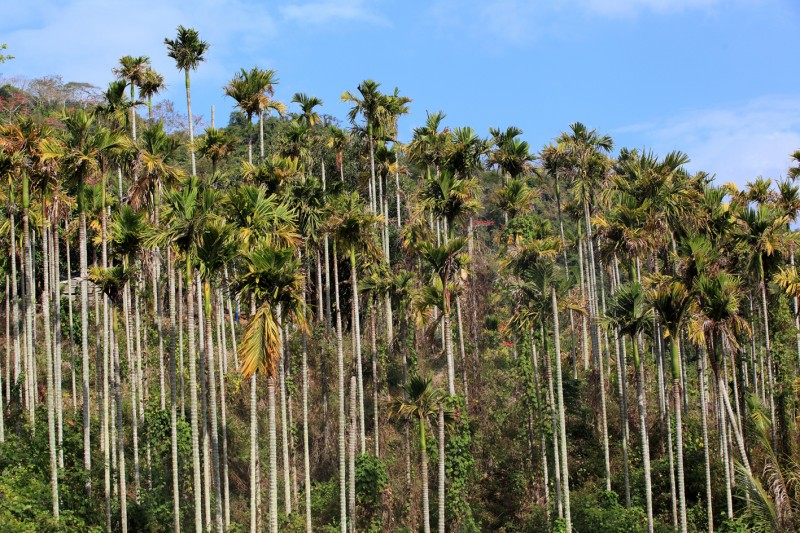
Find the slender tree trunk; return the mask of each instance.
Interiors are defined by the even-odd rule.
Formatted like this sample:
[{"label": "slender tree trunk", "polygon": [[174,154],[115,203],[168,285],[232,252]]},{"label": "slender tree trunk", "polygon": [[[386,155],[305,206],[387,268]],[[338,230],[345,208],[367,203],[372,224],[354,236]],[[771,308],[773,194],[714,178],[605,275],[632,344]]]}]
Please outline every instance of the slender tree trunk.
[{"label": "slender tree trunk", "polygon": [[465,407],[469,409],[468,377],[468,373],[464,339],[463,324],[461,308],[461,299],[460,295],[456,295],[456,307],[457,323],[459,339],[459,346],[461,358],[462,371],[463,391],[465,402]]},{"label": "slender tree trunk", "polygon": [[452,337],[450,317],[450,295],[445,287],[443,318],[444,339],[447,361],[447,371],[448,393],[449,396],[455,396],[454,376],[455,372],[454,365],[454,360],[452,342]]},{"label": "slender tree trunk", "polygon": [[378,373],[377,360],[377,344],[376,333],[377,327],[376,310],[376,306],[373,300],[370,310],[370,336],[372,355],[373,393],[373,410],[374,432],[374,453],[376,458],[380,458],[380,443],[379,404]]},{"label": "slender tree trunk", "polygon": [[196,176],[196,162],[194,146],[194,128],[191,103],[190,76],[190,72],[188,68],[185,71],[185,83],[187,104],[188,126],[190,137],[190,143],[189,145],[191,158],[192,176]]},{"label": "slender tree trunk", "polygon": [[343,343],[341,309],[339,291],[339,285],[338,264],[335,243],[334,245],[333,256],[336,317],[337,357],[339,389],[338,393],[339,407],[338,419],[339,477],[340,517],[340,533],[347,533],[346,471],[345,430],[345,396]]},{"label": "slender tree trunk", "polygon": [[250,533],[256,533],[258,530],[257,524],[258,510],[257,498],[258,494],[258,473],[257,466],[258,444],[257,401],[257,372],[254,372],[250,380]]},{"label": "slender tree trunk", "polygon": [[[184,344],[184,305],[185,299],[183,285],[183,276],[177,276],[178,287],[177,290],[177,308],[178,318],[177,322],[178,334],[178,364],[179,362],[178,372],[180,380],[180,412],[182,418],[186,418],[185,407],[185,385]],[[175,268],[173,259],[173,269]]]},{"label": "slender tree trunk", "polygon": [[683,446],[682,415],[682,405],[680,375],[681,370],[680,359],[679,332],[674,332],[671,343],[673,369],[673,397],[675,416],[677,456],[677,475],[679,512],[680,528],[682,533],[687,533],[687,520],[684,475]]},{"label": "slender tree trunk", "polygon": [[180,474],[178,462],[177,419],[177,372],[175,359],[176,349],[176,337],[175,333],[176,323],[176,303],[174,259],[172,249],[168,245],[167,255],[169,278],[168,282],[169,286],[170,334],[169,354],[170,360],[170,427],[171,467],[174,533],[180,533],[180,501],[179,478]]},{"label": "slender tree trunk", "polygon": [[119,324],[118,311],[115,305],[113,312],[113,336],[112,355],[114,362],[114,386],[116,409],[116,422],[118,445],[118,468],[120,511],[120,520],[122,533],[127,533],[127,496],[125,450],[123,424],[123,416],[121,382],[120,358],[119,353]]},{"label": "slender tree trunk", "polygon": [[131,410],[132,414],[131,421],[134,465],[134,486],[137,502],[139,501],[140,485],[139,447],[138,438],[138,416],[137,391],[135,362],[133,354],[133,336],[131,328],[131,321],[132,317],[131,308],[131,297],[130,282],[125,285],[123,297],[123,311],[125,319],[126,353],[128,364],[128,373],[130,385],[131,405]]},{"label": "slender tree trunk", "polygon": [[561,363],[560,332],[558,310],[558,305],[555,287],[551,287],[551,292],[554,334],[555,352],[556,379],[560,436],[560,449],[563,475],[562,480],[565,527],[566,533],[571,533],[572,530],[570,500],[568,457],[566,439],[566,431],[563,388],[563,381]]},{"label": "slender tree trunk", "polygon": [[221,533],[223,529],[223,517],[219,450],[217,406],[217,396],[215,360],[212,331],[212,307],[210,282],[205,280],[204,285],[205,299],[204,303],[205,311],[205,332],[207,341],[205,345],[208,362],[209,390],[210,426],[212,470],[214,490],[215,518],[215,526],[217,531]]},{"label": "slender tree trunk", "polygon": [[216,291],[217,310],[216,314],[219,351],[218,365],[220,389],[221,427],[222,449],[221,464],[222,462],[222,487],[224,507],[224,527],[226,532],[230,527],[230,499],[227,430],[227,406],[226,381],[227,365],[223,364],[223,360],[227,362],[227,348],[225,332],[224,309],[224,300],[221,287]]},{"label": "slender tree trunk", "polygon": [[25,326],[27,346],[26,351],[28,366],[26,373],[27,388],[29,401],[27,401],[29,422],[33,424],[35,432],[35,405],[37,397],[36,388],[35,355],[34,348],[35,324],[35,290],[33,268],[33,252],[29,224],[29,196],[27,175],[23,177],[23,242],[25,266],[26,291],[27,301],[25,308],[25,315],[26,319]]},{"label": "slender tree trunk", "polygon": [[[61,308],[60,279],[60,251],[57,225],[53,225],[52,230],[48,230],[53,245],[51,249],[52,279],[52,288],[55,312],[53,320],[54,340],[54,357],[55,400],[57,427],[58,466],[63,470],[64,466],[63,435],[63,416],[62,367]],[[0,386],[0,395],[3,390]],[[3,412],[0,411],[0,418]]]},{"label": "slender tree trunk", "polygon": [[702,440],[704,455],[707,525],[708,533],[713,533],[714,529],[713,512],[713,496],[711,482],[710,456],[709,447],[707,411],[708,405],[707,399],[706,352],[704,348],[700,346],[698,360],[698,383],[700,391],[701,422],[702,426]]},{"label": "slender tree trunk", "polygon": [[358,285],[356,266],[355,248],[351,245],[350,252],[352,298],[353,304],[355,352],[356,356],[356,373],[358,388],[358,397],[359,419],[361,422],[359,429],[360,433],[360,449],[362,454],[366,453],[365,423],[365,415],[363,385],[362,354],[361,353],[361,336]]},{"label": "slender tree trunk", "polygon": [[[48,435],[50,466],[50,478],[53,516],[57,521],[59,517],[59,498],[58,475],[55,410],[56,392],[54,376],[54,359],[52,347],[51,330],[52,326],[50,312],[50,278],[47,267],[48,260],[47,233],[47,219],[45,215],[44,198],[42,204],[42,252],[44,261],[44,289],[42,293],[42,308],[45,351],[46,355],[47,378],[47,413]],[[0,418],[4,414],[0,413]]]},{"label": "slender tree trunk", "polygon": [[[22,351],[20,343],[20,316],[18,286],[19,286],[19,275],[17,269],[17,261],[15,216],[13,208],[9,210],[11,275],[10,294],[12,305],[12,310],[14,361],[14,383],[19,384],[19,380],[21,372],[21,365]],[[7,400],[11,403],[11,384],[7,381],[6,385],[7,389]],[[13,193],[10,189],[9,196],[9,204],[13,204]],[[84,399],[88,410],[88,393]],[[89,451],[89,446],[85,443],[85,451]],[[88,466],[84,468],[88,471]]]},{"label": "slender tree trunk", "polygon": [[[304,484],[305,506],[305,515],[306,533],[312,533],[311,499],[310,457],[309,454],[309,433],[308,410],[308,397],[309,383],[307,353],[307,334],[305,329],[302,330],[302,368],[303,390],[302,404],[303,418],[303,444],[304,466]],[[304,299],[304,307],[303,311],[305,316],[306,312]]]},{"label": "slender tree trunk", "polygon": [[355,377],[351,375],[350,382],[350,412],[349,431],[348,468],[349,472],[348,481],[348,507],[351,518],[349,525],[350,533],[355,533],[356,529],[356,514],[355,510],[356,504],[356,481],[355,462],[357,443],[356,429],[358,424],[356,411],[357,397],[357,381]]},{"label": "slender tree trunk", "polygon": [[193,482],[195,532],[203,531],[203,509],[201,479],[200,450],[200,444],[198,416],[197,375],[197,358],[195,340],[194,295],[192,289],[194,285],[194,271],[190,262],[186,265],[186,291],[187,319],[188,328],[187,332],[189,349],[189,383],[191,440],[192,444]]},{"label": "slender tree trunk", "polygon": [[201,456],[204,517],[204,528],[212,528],[211,494],[212,476],[210,445],[207,361],[208,355],[206,351],[205,334],[204,303],[202,282],[200,277],[196,275],[194,287],[197,300],[197,321],[198,327],[197,331],[199,351],[199,372],[201,409],[200,420]]},{"label": "slender tree trunk", "polygon": [[548,402],[550,407],[553,441],[554,484],[557,511],[559,519],[563,517],[563,492],[561,489],[561,459],[559,447],[560,435],[558,420],[558,415],[557,404],[555,400],[552,365],[547,343],[547,339],[543,319],[541,325],[545,369],[548,385]]},{"label": "slender tree trunk", "polygon": [[[75,371],[76,365],[74,346],[73,313],[73,299],[74,299],[72,278],[70,244],[65,235],[65,247],[67,266],[67,284],[68,290],[67,294],[68,300],[69,341],[71,361],[71,379],[73,406],[73,415],[77,415],[77,388]],[[65,233],[67,223],[65,220]],[[16,344],[16,333],[14,339]]]},{"label": "slender tree trunk", "polygon": [[762,277],[760,285],[762,305],[762,310],[764,330],[764,338],[766,347],[768,368],[769,398],[769,404],[771,424],[771,429],[772,445],[774,450],[778,451],[776,414],[775,409],[774,367],[773,356],[771,348],[769,324],[768,308],[766,292],[766,281],[762,272]]},{"label": "slender tree trunk", "polygon": [[428,468],[427,448],[425,430],[425,418],[420,414],[419,424],[420,422],[420,437],[421,459],[422,481],[423,518],[423,527],[424,533],[430,533],[429,499]]},{"label": "slender tree trunk", "polygon": [[[268,409],[269,457],[269,485],[270,529],[271,533],[278,533],[278,498],[277,477],[278,473],[277,462],[276,406],[275,385],[275,376],[268,377]],[[282,361],[278,361],[278,365],[282,365]]]},{"label": "slender tree trunk", "polygon": [[[284,492],[284,507],[286,516],[292,515],[291,473],[289,455],[289,425],[287,421],[287,400],[286,377],[286,367],[288,347],[288,335],[284,337],[284,329],[281,325],[281,319],[279,315],[278,321],[281,339],[281,350],[283,354],[278,365],[279,375],[278,373],[280,392],[280,407],[282,448],[283,470]],[[280,308],[277,313],[280,315]]]},{"label": "slender tree trunk", "polygon": [[636,365],[637,389],[637,401],[639,413],[642,451],[642,461],[645,480],[645,487],[646,509],[649,533],[653,533],[653,515],[649,443],[647,425],[647,417],[644,384],[644,365],[639,353],[638,341],[635,337],[631,337],[634,355],[634,364]]},{"label": "slender tree trunk", "polygon": [[445,427],[444,411],[441,402],[438,407],[438,424],[439,468],[438,507],[438,533],[445,533],[445,484],[446,480],[445,475]]}]

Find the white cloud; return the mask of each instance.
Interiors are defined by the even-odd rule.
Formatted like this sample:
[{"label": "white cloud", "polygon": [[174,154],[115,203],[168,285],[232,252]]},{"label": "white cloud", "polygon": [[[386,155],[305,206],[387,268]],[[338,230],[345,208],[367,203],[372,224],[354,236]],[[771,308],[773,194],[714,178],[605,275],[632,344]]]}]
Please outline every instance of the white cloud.
[{"label": "white cloud", "polygon": [[618,16],[633,15],[643,11],[650,11],[658,13],[678,12],[693,9],[706,9],[721,4],[723,0],[571,0],[571,3],[575,3],[596,13],[603,15]]},{"label": "white cloud", "polygon": [[716,108],[689,112],[663,121],[629,126],[617,129],[614,134],[619,141],[629,136],[661,155],[672,150],[680,150],[688,154],[692,161],[688,167],[693,170],[703,170],[717,175],[717,183],[733,182],[740,186],[760,175],[772,178],[784,177],[790,164],[789,154],[800,147],[800,97],[765,96],[738,106]]},{"label": "white cloud", "polygon": [[196,28],[201,38],[211,44],[204,63],[192,77],[200,81],[211,81],[215,83],[228,78],[232,71],[230,65],[243,56],[252,62],[259,48],[263,48],[276,34],[276,24],[263,5],[245,0],[231,0],[223,3],[212,0],[200,0],[190,3],[179,0],[148,0],[128,5],[98,0],[77,0],[71,1],[47,0],[34,3],[19,2],[11,20],[0,22],[3,39],[16,59],[0,67],[3,75],[35,77],[54,74],[64,75],[65,81],[76,80],[103,86],[113,78],[112,70],[123,55],[146,55],[151,57],[154,68],[163,74],[170,89],[167,96],[180,101],[184,77],[176,71],[174,63],[166,54],[164,37],[175,37],[177,25]]},{"label": "white cloud", "polygon": [[518,45],[528,43],[540,38],[561,38],[576,30],[576,24],[584,21],[611,20],[649,15],[671,15],[689,11],[718,11],[733,6],[772,3],[776,0],[552,0],[548,2],[533,2],[529,0],[432,0],[427,11],[429,18],[437,25],[437,29],[454,33],[459,38],[465,32],[480,40],[490,48],[500,49],[507,44]]},{"label": "white cloud", "polygon": [[389,23],[387,19],[369,8],[364,0],[321,0],[303,3],[293,3],[282,7],[278,10],[284,18],[291,21],[308,24],[321,25],[345,20],[371,22],[385,25]]}]

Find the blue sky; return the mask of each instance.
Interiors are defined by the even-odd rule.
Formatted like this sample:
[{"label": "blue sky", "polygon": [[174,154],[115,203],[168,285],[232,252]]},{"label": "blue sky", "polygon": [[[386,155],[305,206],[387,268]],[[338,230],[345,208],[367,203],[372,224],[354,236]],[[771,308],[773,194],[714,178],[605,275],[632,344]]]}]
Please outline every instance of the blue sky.
[{"label": "blue sky", "polygon": [[401,137],[408,138],[412,128],[424,122],[426,110],[446,112],[448,126],[470,125],[486,136],[489,128],[515,125],[524,129],[524,137],[536,150],[577,120],[613,136],[618,146],[645,147],[661,155],[676,148],[692,157],[691,169],[716,173],[720,181],[743,184],[758,175],[777,178],[785,175],[791,151],[800,148],[800,3],[792,0],[442,0],[396,2],[353,0],[272,1],[224,0],[118,2],[110,0],[37,0],[8,4],[0,21],[0,42],[6,42],[16,59],[0,67],[5,77],[59,74],[67,81],[87,81],[104,87],[112,78],[112,69],[122,55],[149,55],[170,86],[165,96],[185,110],[183,78],[166,55],[163,38],[174,37],[177,24],[195,27],[211,45],[206,60],[193,75],[193,108],[209,121],[211,104],[216,104],[218,123],[225,123],[233,104],[221,90],[239,68],[257,66],[278,70],[277,98],[287,101],[299,90],[325,99],[324,112],[343,118],[348,108],[338,101],[341,93],[369,77],[412,98],[411,114],[401,121]]}]

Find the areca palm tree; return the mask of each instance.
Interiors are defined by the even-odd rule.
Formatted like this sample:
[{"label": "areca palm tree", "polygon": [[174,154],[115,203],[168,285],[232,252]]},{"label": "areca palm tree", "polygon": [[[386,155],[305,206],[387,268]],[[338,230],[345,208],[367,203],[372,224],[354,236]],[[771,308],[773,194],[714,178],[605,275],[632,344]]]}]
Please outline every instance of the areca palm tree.
[{"label": "areca palm tree", "polygon": [[[131,272],[143,247],[145,236],[148,230],[143,214],[135,212],[130,206],[122,206],[112,219],[110,229],[110,241],[117,256],[121,257],[124,268]],[[141,368],[141,353],[136,353],[134,361],[131,328],[131,302],[138,299],[135,283],[131,289],[131,284],[127,283],[123,288],[124,315],[129,374],[131,385],[132,430],[135,490],[140,491],[140,476],[138,432],[139,415],[138,411],[137,394],[141,395],[144,391],[140,387],[141,383],[137,378]],[[178,498],[178,494],[173,494],[174,499]]]},{"label": "areca palm tree", "polygon": [[121,79],[126,81],[130,88],[130,98],[131,106],[130,110],[131,134],[133,139],[136,140],[136,114],[135,107],[137,103],[135,97],[135,87],[139,86],[145,78],[145,74],[149,68],[150,62],[150,58],[146,56],[140,56],[136,57],[127,55],[119,59],[120,66],[114,69],[114,73]]},{"label": "areca palm tree", "polygon": [[530,152],[530,148],[527,142],[517,138],[518,135],[522,134],[522,130],[511,126],[504,132],[494,129],[490,129],[493,139],[494,145],[494,149],[490,151],[487,163],[491,166],[495,166],[500,170],[505,179],[514,179],[526,173],[531,169],[532,159]]},{"label": "areca palm tree", "polygon": [[[203,527],[201,495],[200,448],[199,435],[197,381],[195,341],[194,297],[192,289],[195,281],[196,252],[198,244],[201,240],[212,209],[217,199],[213,191],[207,188],[203,189],[197,176],[190,176],[182,183],[180,188],[168,192],[165,198],[164,214],[165,226],[149,238],[149,245],[168,245],[183,255],[187,290],[186,298],[188,318],[189,374],[190,404],[190,429],[191,427],[195,526],[198,531]],[[173,373],[174,358],[172,356],[170,373]],[[171,400],[171,412],[174,407],[174,395]],[[175,381],[171,385],[175,390]]]},{"label": "areca palm tree", "polygon": [[589,259],[589,279],[588,287],[590,328],[592,332],[592,347],[593,359],[599,362],[600,338],[597,321],[596,288],[595,246],[591,222],[592,209],[596,195],[601,189],[600,184],[605,176],[607,161],[603,155],[613,149],[613,141],[610,136],[600,134],[595,130],[590,130],[580,122],[570,125],[570,133],[564,132],[556,139],[557,143],[567,156],[573,176],[573,184],[572,191],[577,203],[582,204]]},{"label": "areca palm tree", "polygon": [[109,368],[108,371],[114,373],[114,391],[115,397],[118,446],[120,513],[121,529],[123,533],[127,533],[127,501],[124,433],[122,429],[123,420],[120,365],[118,356],[119,328],[118,308],[122,303],[124,288],[134,278],[134,270],[123,265],[104,268],[95,266],[90,274],[91,279],[103,292],[110,299],[112,314],[112,325],[115,341],[115,346],[112,352],[113,370]]},{"label": "areca palm tree", "polygon": [[365,123],[362,130],[367,139],[369,147],[370,169],[370,185],[369,192],[370,206],[373,212],[377,212],[377,198],[375,168],[375,140],[390,138],[396,128],[396,119],[398,115],[407,112],[406,106],[410,99],[399,96],[396,88],[393,95],[386,95],[379,91],[380,83],[367,79],[357,86],[358,95],[346,90],[341,96],[341,101],[352,103],[353,106],[348,113],[349,120],[355,125],[358,116],[362,115]]},{"label": "areca palm tree", "polygon": [[404,386],[404,397],[392,400],[390,407],[390,412],[395,419],[402,420],[408,424],[419,423],[419,441],[421,453],[421,466],[423,511],[423,529],[425,533],[430,533],[430,524],[428,486],[428,463],[426,429],[433,418],[438,416],[439,410],[445,397],[442,391],[434,386],[431,378],[422,377],[417,374],[412,374]]},{"label": "areca palm tree", "polygon": [[423,261],[430,269],[435,277],[441,282],[442,289],[442,311],[444,326],[444,339],[447,361],[447,379],[449,396],[455,396],[454,377],[455,373],[451,329],[451,297],[450,284],[464,269],[467,259],[465,255],[466,242],[465,238],[456,238],[439,246],[435,246],[426,242],[420,246],[420,254]]},{"label": "areca palm tree", "polygon": [[191,104],[190,71],[196,69],[205,59],[204,55],[209,47],[208,43],[200,39],[197,30],[179,25],[177,29],[177,35],[175,39],[165,38],[164,43],[168,50],[168,56],[175,60],[178,70],[184,70],[187,105],[188,124],[190,139],[190,148],[192,168],[192,175],[196,175],[196,165],[194,147],[194,127]]},{"label": "areca palm tree", "polygon": [[620,286],[610,300],[607,312],[607,320],[617,328],[621,334],[628,336],[631,341],[637,378],[637,401],[639,413],[643,464],[648,531],[653,532],[653,504],[652,500],[649,441],[647,426],[647,416],[645,398],[644,363],[639,352],[639,338],[651,319],[651,314],[646,304],[646,294],[641,284],[637,283]]},{"label": "areca palm tree", "polygon": [[[274,93],[274,86],[278,81],[275,70],[265,70],[254,67],[248,71],[242,68],[225,88],[225,94],[237,102],[236,106],[248,117],[248,125],[252,125],[252,117],[257,114],[259,118],[260,160],[264,160],[264,147],[263,116],[270,108],[282,114],[285,109],[282,103],[271,100]],[[252,164],[252,136],[248,134],[248,161]]]},{"label": "areca palm tree", "polygon": [[363,261],[370,261],[380,257],[374,237],[374,228],[380,221],[381,217],[365,212],[364,204],[357,192],[342,197],[340,203],[331,214],[329,224],[338,247],[348,251],[350,262],[351,286],[352,293],[354,326],[353,331],[356,363],[360,425],[360,442],[361,454],[366,452],[366,441],[364,423],[365,418],[361,345],[361,333],[357,262],[357,255],[361,256]]},{"label": "areca palm tree", "polygon": [[315,110],[316,107],[323,105],[323,100],[317,97],[298,92],[293,96],[292,101],[300,106],[301,110],[299,117],[300,121],[309,127],[313,127],[320,123],[321,119],[319,115]]},{"label": "areca palm tree", "polygon": [[198,138],[199,144],[198,150],[201,156],[210,159],[212,166],[212,175],[216,175],[218,163],[226,158],[232,153],[236,146],[235,141],[226,131],[213,128],[208,128],[202,136]]},{"label": "areca palm tree", "polygon": [[280,325],[282,317],[291,318],[302,330],[307,327],[303,311],[305,276],[293,251],[289,249],[277,250],[268,246],[262,246],[246,255],[244,268],[237,281],[239,290],[254,294],[257,301],[261,302],[240,344],[241,370],[244,377],[248,378],[257,371],[268,377],[269,401],[270,495],[270,522],[273,533],[278,531],[277,459],[275,405],[275,380],[277,365],[282,363]]},{"label": "areca palm tree", "polygon": [[[206,344],[205,344],[209,382],[210,428],[212,452],[215,513],[215,523],[217,531],[223,531],[222,486],[222,479],[220,473],[220,452],[217,416],[217,379],[215,368],[212,329],[212,296],[211,286],[219,277],[224,267],[234,256],[237,248],[234,239],[234,231],[232,227],[217,219],[206,224],[197,244],[197,256],[200,276],[203,281],[204,296],[205,328]],[[224,376],[219,375],[219,379],[223,380]],[[225,401],[224,396],[221,401]]]},{"label": "areca palm tree", "polygon": [[[773,260],[787,249],[787,240],[786,233],[789,217],[781,213],[770,205],[763,204],[756,209],[748,208],[743,210],[740,216],[741,229],[737,235],[747,262],[747,269],[757,282],[760,294],[766,352],[769,365],[768,372],[770,386],[772,390],[774,361],[772,350],[766,286],[773,267]],[[774,392],[770,389],[769,404],[773,435],[773,447],[777,449],[777,437]]]},{"label": "areca palm tree", "polygon": [[170,187],[175,184],[184,176],[184,171],[177,165],[177,160],[180,144],[177,139],[165,133],[163,122],[159,121],[144,128],[138,142],[138,174],[128,193],[132,205],[137,208],[142,205],[149,204],[152,212],[152,219],[157,225],[159,217],[162,190],[166,187]]},{"label": "areca palm tree", "polygon": [[[738,338],[741,334],[747,334],[751,331],[746,321],[740,314],[740,304],[741,292],[738,279],[723,270],[712,274],[701,274],[695,282],[698,311],[691,321],[689,331],[694,344],[706,345],[711,361],[712,370],[716,379],[717,390],[723,418],[727,415],[728,425],[721,421],[720,426],[723,438],[727,439],[726,434],[729,426],[739,452],[742,464],[748,475],[752,476],[752,472],[745,448],[742,433],[730,403],[725,375],[721,367],[723,358],[727,356],[732,357],[739,347]],[[723,450],[723,463],[726,480],[728,514],[732,517],[733,509],[730,491],[732,474],[728,469],[727,446]]]},{"label": "areca palm tree", "polygon": [[671,351],[671,366],[673,378],[673,397],[675,417],[675,425],[677,449],[677,471],[680,526],[683,533],[687,531],[686,501],[684,481],[684,471],[681,384],[681,366],[680,337],[682,327],[694,301],[691,291],[679,280],[669,277],[664,277],[656,280],[655,287],[649,291],[648,296],[649,301],[653,308],[658,314],[664,326],[664,337],[670,339]]},{"label": "areca palm tree", "polygon": [[[84,451],[84,470],[89,473],[91,466],[89,365],[89,350],[88,333],[89,325],[87,235],[86,213],[87,203],[85,188],[87,181],[98,178],[105,173],[111,152],[121,147],[124,142],[122,138],[104,126],[95,126],[95,115],[79,109],[67,113],[63,118],[64,129],[61,143],[50,144],[47,157],[60,158],[62,171],[76,187],[77,203],[79,218],[79,261],[80,275],[82,370]],[[91,490],[91,478],[87,475],[87,491]]]},{"label": "areca palm tree", "polygon": [[148,108],[148,120],[152,121],[152,102],[153,96],[157,95],[166,88],[163,76],[153,69],[148,67],[143,72],[136,83],[139,90],[139,95],[146,100]]}]

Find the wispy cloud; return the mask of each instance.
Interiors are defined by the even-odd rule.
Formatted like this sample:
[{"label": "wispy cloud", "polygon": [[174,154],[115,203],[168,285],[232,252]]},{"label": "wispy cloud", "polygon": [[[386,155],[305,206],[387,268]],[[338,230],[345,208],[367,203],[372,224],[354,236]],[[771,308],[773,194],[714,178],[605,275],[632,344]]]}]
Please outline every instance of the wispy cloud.
[{"label": "wispy cloud", "polygon": [[364,0],[321,0],[301,3],[292,3],[282,7],[278,10],[285,19],[301,23],[320,25],[342,21],[360,21],[388,25],[390,21],[373,9]]},{"label": "wispy cloud", "polygon": [[4,65],[1,70],[5,76],[23,75],[31,77],[60,74],[69,80],[78,80],[103,85],[112,78],[112,69],[123,55],[149,55],[155,68],[164,74],[167,82],[173,89],[182,87],[182,77],[166,54],[164,37],[174,37],[178,24],[197,29],[202,39],[211,43],[206,62],[196,75],[198,80],[218,80],[220,75],[229,76],[230,70],[226,63],[248,51],[246,60],[250,61],[276,33],[276,23],[263,7],[244,0],[232,0],[223,4],[212,0],[199,0],[190,4],[179,0],[146,0],[126,9],[119,4],[87,0],[62,1],[48,0],[35,4],[18,3],[12,21],[0,22],[3,39],[17,59]]},{"label": "wispy cloud", "polygon": [[666,120],[618,128],[614,133],[617,140],[634,139],[638,146],[645,145],[661,155],[676,148],[685,152],[693,159],[689,167],[693,170],[703,170],[717,175],[717,182],[733,182],[741,186],[759,176],[778,178],[785,176],[790,163],[789,154],[800,147],[800,97],[768,96],[752,100],[741,105],[693,111]]},{"label": "wispy cloud", "polygon": [[613,16],[635,15],[642,12],[671,13],[684,11],[692,9],[707,9],[721,4],[723,0],[567,0],[561,0],[566,4],[576,4],[598,14]]},{"label": "wispy cloud", "polygon": [[693,10],[711,10],[742,5],[765,3],[773,0],[553,0],[549,2],[533,2],[525,0],[433,0],[428,7],[428,15],[438,29],[461,36],[466,32],[474,39],[480,40],[490,48],[499,48],[504,44],[519,45],[527,44],[545,36],[562,38],[575,31],[576,25],[591,19],[599,22],[650,14],[661,15],[671,15]]}]

